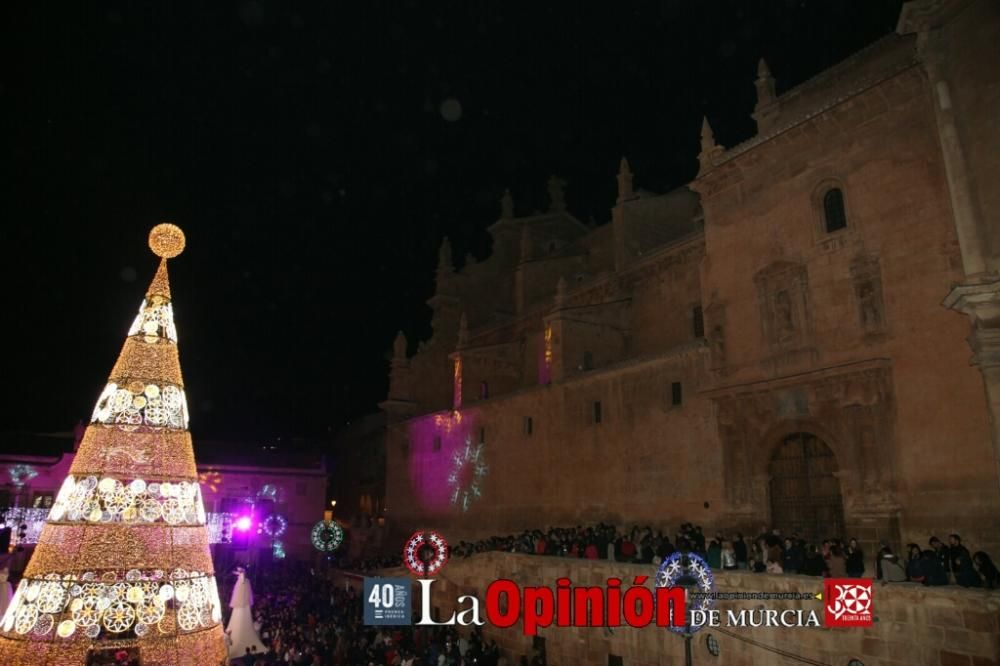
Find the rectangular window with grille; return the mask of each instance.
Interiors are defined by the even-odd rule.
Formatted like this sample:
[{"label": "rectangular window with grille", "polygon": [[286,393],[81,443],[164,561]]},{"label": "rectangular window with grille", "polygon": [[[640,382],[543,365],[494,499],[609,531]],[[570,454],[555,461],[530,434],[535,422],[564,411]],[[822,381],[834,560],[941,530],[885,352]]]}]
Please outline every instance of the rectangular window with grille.
[{"label": "rectangular window with grille", "polygon": [[593,423],[600,424],[602,421],[603,414],[602,413],[602,405],[601,401],[595,401],[593,404]]},{"label": "rectangular window with grille", "polygon": [[671,382],[671,406],[682,406],[682,386],[681,382]]},{"label": "rectangular window with grille", "polygon": [[523,420],[523,426],[524,434],[528,436],[532,435],[533,431],[533,419],[529,416],[525,416]]}]

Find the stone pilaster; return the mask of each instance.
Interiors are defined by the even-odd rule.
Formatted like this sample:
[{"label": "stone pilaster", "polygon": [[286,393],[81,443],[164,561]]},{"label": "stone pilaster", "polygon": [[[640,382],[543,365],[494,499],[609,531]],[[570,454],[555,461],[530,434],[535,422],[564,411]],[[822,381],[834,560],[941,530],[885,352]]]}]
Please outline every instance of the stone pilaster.
[{"label": "stone pilaster", "polygon": [[991,423],[992,440],[994,452],[994,464],[998,484],[1000,484],[1000,278],[987,281],[969,282],[954,287],[943,303],[946,307],[968,314],[972,323],[972,330],[968,340],[973,352],[971,363],[979,367],[983,377]]}]

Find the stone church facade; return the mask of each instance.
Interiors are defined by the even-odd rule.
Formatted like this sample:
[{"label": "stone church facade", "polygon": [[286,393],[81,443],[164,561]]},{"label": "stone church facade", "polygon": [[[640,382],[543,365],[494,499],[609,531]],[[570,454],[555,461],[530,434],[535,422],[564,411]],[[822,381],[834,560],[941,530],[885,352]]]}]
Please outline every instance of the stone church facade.
[{"label": "stone church facade", "polygon": [[972,548],[1000,552],[1000,413],[1000,218],[1000,68],[1000,12],[996,2],[918,0],[904,5],[897,31],[780,96],[764,60],[758,66],[755,137],[735,147],[717,145],[708,121],[703,122],[699,174],[688,185],[661,195],[637,189],[627,161],[622,159],[611,223],[592,229],[568,212],[559,179],[551,179],[548,212],[518,217],[510,194],[504,196],[489,259],[454,270],[447,240],[441,249],[430,339],[411,357],[401,333],[395,344],[386,412],[387,524],[401,533],[432,526],[454,539],[603,520],[673,529],[686,520],[713,530],[757,532],[763,524],[816,539],[836,535],[899,545],[957,531]]}]

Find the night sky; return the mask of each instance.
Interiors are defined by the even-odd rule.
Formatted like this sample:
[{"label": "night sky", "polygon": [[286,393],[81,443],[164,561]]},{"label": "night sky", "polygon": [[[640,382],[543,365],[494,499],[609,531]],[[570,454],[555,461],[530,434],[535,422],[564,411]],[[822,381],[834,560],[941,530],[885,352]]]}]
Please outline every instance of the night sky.
[{"label": "night sky", "polygon": [[324,437],[368,411],[386,394],[387,351],[398,328],[408,335],[411,353],[430,335],[428,299],[441,237],[450,236],[459,265],[467,252],[482,260],[490,251],[486,227],[497,219],[503,187],[511,187],[518,215],[546,207],[545,180],[554,172],[567,180],[568,209],[583,221],[608,222],[619,158],[628,155],[638,188],[665,192],[695,177],[701,117],[707,115],[721,144],[732,145],[751,137],[756,60],[767,58],[780,93],[893,30],[901,1],[540,3],[419,1],[291,3],[253,0],[198,3],[197,9],[176,2],[26,3],[6,8],[3,39],[8,48],[0,79],[0,104],[7,116],[0,212],[6,301],[2,357],[5,430],[63,431],[89,416],[156,266],[145,240],[152,225],[170,219],[186,230],[189,248],[170,265],[180,345],[195,438],[264,440],[276,436]]}]

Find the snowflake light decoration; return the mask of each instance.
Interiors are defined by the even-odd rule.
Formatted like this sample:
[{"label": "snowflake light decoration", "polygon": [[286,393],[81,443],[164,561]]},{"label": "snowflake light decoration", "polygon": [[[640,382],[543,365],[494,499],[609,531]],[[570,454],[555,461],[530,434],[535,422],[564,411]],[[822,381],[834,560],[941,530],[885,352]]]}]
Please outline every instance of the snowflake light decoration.
[{"label": "snowflake light decoration", "polygon": [[[714,598],[709,594],[715,591],[714,577],[708,564],[704,559],[693,553],[683,553],[678,551],[663,560],[657,572],[656,579],[656,587],[673,587],[679,585],[689,588],[696,588],[699,592],[706,593],[695,603],[686,603],[688,618],[692,610],[707,611],[714,603]],[[676,633],[689,634],[701,628],[700,626],[692,627],[686,617],[683,626],[669,626],[668,628]]]},{"label": "snowflake light decoration", "polygon": [[452,505],[461,506],[463,511],[468,511],[473,502],[482,497],[482,487],[483,479],[488,472],[488,467],[485,462],[484,443],[473,444],[470,437],[466,437],[464,450],[455,451],[452,458],[452,468],[448,477],[448,483],[451,490],[450,500]]},{"label": "snowflake light decoration", "polygon": [[19,489],[26,483],[38,475],[38,473],[32,466],[24,464],[16,464],[8,467],[8,473],[12,483]]}]

